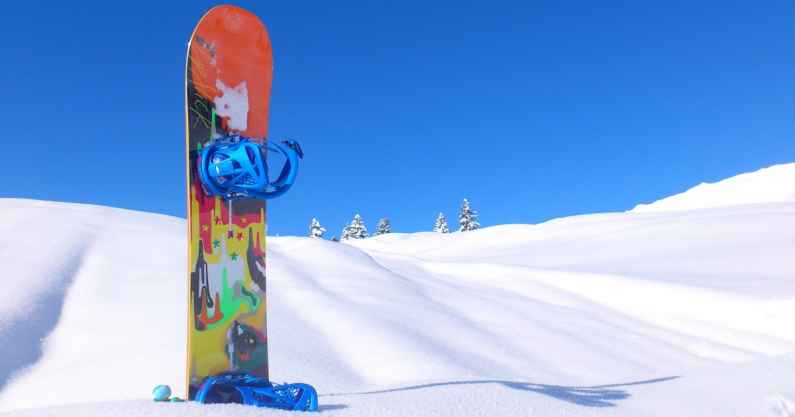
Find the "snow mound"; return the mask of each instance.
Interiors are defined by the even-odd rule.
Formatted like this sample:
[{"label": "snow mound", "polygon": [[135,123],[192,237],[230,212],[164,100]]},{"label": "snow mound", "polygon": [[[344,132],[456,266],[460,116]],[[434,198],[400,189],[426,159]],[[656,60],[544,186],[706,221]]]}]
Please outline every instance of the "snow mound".
[{"label": "snow mound", "polygon": [[791,163],[772,166],[749,173],[745,173],[714,183],[702,183],[682,193],[667,197],[649,204],[640,204],[633,208],[631,212],[649,212],[699,209],[738,205],[778,202],[788,202],[795,201],[795,163]]},{"label": "snow mound", "polygon": [[[675,416],[787,416],[794,408],[795,318],[795,201],[686,211],[598,214],[557,219],[540,225],[504,225],[463,233],[392,234],[343,243],[300,237],[268,237],[268,296],[270,367],[275,381],[310,382],[318,388],[323,415],[368,416]],[[146,401],[154,384],[168,383],[183,396],[187,299],[185,220],[113,208],[0,198],[6,221],[0,224],[3,301],[0,305],[0,412],[9,417],[68,416],[260,416],[264,411],[235,405],[157,404]],[[268,409],[267,415],[295,415]]]}]

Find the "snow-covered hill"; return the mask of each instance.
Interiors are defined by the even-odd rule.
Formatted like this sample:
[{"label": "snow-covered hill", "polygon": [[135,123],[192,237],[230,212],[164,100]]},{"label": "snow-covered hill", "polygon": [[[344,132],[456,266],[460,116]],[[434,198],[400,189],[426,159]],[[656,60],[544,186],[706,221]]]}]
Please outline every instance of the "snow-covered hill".
[{"label": "snow-covered hill", "polygon": [[[671,197],[679,208],[705,207],[703,200],[731,206],[696,210],[613,213],[562,218],[538,225],[504,225],[461,234],[391,234],[348,244],[294,237],[269,238],[269,343],[274,380],[311,382],[318,388],[323,415],[389,416],[795,416],[795,200],[795,181],[786,182],[793,165],[759,171],[770,180],[753,182],[778,184],[780,199],[720,200],[724,187]],[[186,308],[185,222],[179,218],[95,206],[7,199],[0,201],[0,262],[2,273],[0,313],[0,409],[12,416],[205,416],[291,415],[231,405],[203,407],[193,404],[157,404],[146,401],[154,384],[168,383],[180,390],[184,379]],[[715,185],[742,183],[742,175]]]},{"label": "snow-covered hill", "polygon": [[631,210],[637,212],[684,210],[752,204],[791,201],[795,200],[795,163],[776,165],[753,172],[741,174],[715,183],[702,183],[682,193],[667,197],[650,204],[640,204]]}]

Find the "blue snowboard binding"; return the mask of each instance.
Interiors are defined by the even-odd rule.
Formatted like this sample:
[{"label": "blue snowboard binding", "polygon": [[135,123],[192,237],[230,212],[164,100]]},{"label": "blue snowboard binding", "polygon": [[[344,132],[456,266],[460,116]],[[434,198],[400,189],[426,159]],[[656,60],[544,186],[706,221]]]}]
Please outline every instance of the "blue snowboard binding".
[{"label": "blue snowboard binding", "polygon": [[263,378],[244,373],[224,373],[218,375],[207,377],[196,394],[195,401],[202,403],[232,403],[296,411],[317,411],[318,407],[316,390],[311,385],[299,383],[275,385]]},{"label": "blue snowboard binding", "polygon": [[[234,135],[217,139],[206,145],[202,150],[198,168],[201,183],[209,196],[221,196],[227,199],[242,198],[253,198],[265,200],[277,197],[287,192],[294,182],[298,171],[298,159],[303,157],[303,152],[297,142],[288,140],[281,143],[269,142],[262,144],[256,143],[247,138]],[[267,162],[262,151],[265,150],[279,154],[285,158],[285,163],[276,181],[270,181]]]}]

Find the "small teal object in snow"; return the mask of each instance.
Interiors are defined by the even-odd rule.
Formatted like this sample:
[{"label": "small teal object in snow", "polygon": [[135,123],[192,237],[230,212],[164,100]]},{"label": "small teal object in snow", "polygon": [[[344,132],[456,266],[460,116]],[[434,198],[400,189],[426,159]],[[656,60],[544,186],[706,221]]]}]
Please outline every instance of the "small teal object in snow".
[{"label": "small teal object in snow", "polygon": [[167,385],[159,385],[154,388],[152,392],[154,401],[168,401],[171,394],[171,388]]}]

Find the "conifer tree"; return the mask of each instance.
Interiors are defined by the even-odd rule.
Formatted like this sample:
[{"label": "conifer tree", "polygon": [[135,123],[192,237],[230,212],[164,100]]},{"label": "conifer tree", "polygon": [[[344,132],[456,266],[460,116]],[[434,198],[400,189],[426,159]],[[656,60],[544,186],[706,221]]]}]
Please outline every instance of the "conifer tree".
[{"label": "conifer tree", "polygon": [[440,212],[437,217],[436,220],[433,230],[434,232],[443,233],[450,233],[449,227],[446,218],[444,214]]},{"label": "conifer tree", "polygon": [[309,236],[313,238],[322,238],[325,231],[326,233],[326,229],[322,227],[320,223],[316,218],[312,218],[309,228]]},{"label": "conifer tree", "polygon": [[460,226],[459,231],[465,232],[466,231],[470,231],[478,229],[480,226],[479,222],[477,221],[478,215],[476,211],[472,210],[469,203],[467,199],[464,199],[462,203],[461,210],[459,217],[459,224]]},{"label": "conifer tree", "polygon": [[363,239],[369,236],[365,225],[360,215],[357,213],[354,217],[350,224],[345,227],[342,232],[341,240],[356,239]]},{"label": "conifer tree", "polygon": [[377,228],[374,234],[374,236],[390,233],[391,233],[391,226],[390,222],[388,218],[381,218],[377,224]]}]

